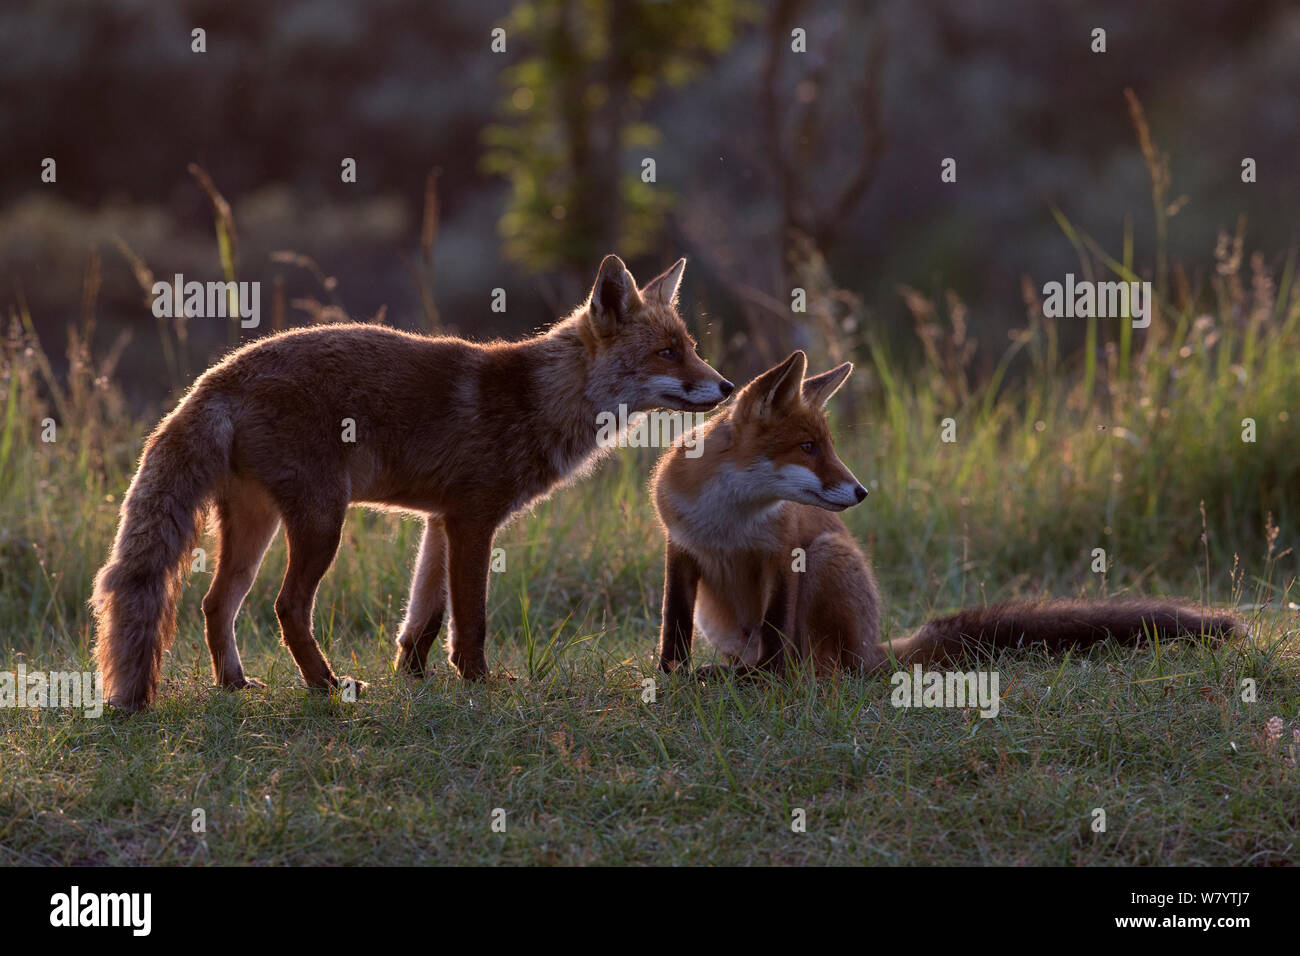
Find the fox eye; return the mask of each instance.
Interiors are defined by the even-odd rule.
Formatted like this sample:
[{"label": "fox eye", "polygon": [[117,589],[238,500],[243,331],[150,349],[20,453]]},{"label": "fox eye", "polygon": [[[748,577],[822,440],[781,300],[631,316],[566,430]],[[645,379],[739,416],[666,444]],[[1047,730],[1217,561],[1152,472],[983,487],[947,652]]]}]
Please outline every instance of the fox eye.
[{"label": "fox eye", "polygon": [[672,348],[659,349],[658,356],[667,360],[676,360],[677,356],[676,350]]},{"label": "fox eye", "polygon": [[807,454],[813,454],[817,447],[815,442],[810,441],[806,441],[800,444],[800,448]]}]

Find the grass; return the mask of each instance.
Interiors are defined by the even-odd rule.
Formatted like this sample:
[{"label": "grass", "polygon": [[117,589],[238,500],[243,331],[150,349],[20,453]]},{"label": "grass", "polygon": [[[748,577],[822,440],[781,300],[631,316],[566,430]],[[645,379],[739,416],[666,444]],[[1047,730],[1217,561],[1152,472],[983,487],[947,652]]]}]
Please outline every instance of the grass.
[{"label": "grass", "polygon": [[[644,487],[650,456],[623,453],[588,482],[565,490],[505,531],[506,571],[495,578],[491,601],[491,661],[520,679],[463,688],[444,664],[421,686],[390,673],[391,648],[419,530],[414,523],[355,511],[317,606],[317,632],[337,668],[370,680],[372,690],[355,705],[301,691],[270,609],[285,556],[277,541],[238,626],[248,671],[272,686],[237,696],[210,687],[198,605],[207,575],[191,575],[160,706],[141,717],[92,719],[66,712],[0,710],[0,861],[8,863],[922,863],[1237,864],[1295,862],[1300,783],[1291,736],[1300,707],[1294,613],[1287,610],[1294,563],[1259,526],[1260,557],[1207,580],[1215,600],[1260,606],[1255,640],[1218,648],[1188,642],[1148,651],[1109,647],[1063,660],[1029,652],[999,657],[1003,710],[989,721],[968,710],[905,710],[889,707],[889,678],[847,678],[827,685],[707,686],[661,681],[654,704],[641,700],[657,637],[661,550]],[[1102,592],[1102,578],[1084,569],[1105,508],[1123,512],[1128,497],[1080,502],[1060,490],[1092,479],[1056,475],[1050,450],[1020,460],[1006,446],[1048,434],[1017,427],[1002,404],[972,416],[970,444],[944,450],[920,437],[928,398],[915,392],[899,397],[905,430],[841,443],[844,458],[884,487],[851,516],[863,539],[873,539],[895,633],[950,605],[1019,593]],[[83,600],[108,543],[138,424],[103,425],[47,446],[20,433],[5,486],[5,571],[0,586],[5,668],[86,666],[90,634]],[[1201,515],[1171,515],[1158,507],[1146,525],[1164,533],[1146,540],[1113,519],[1116,560],[1103,590],[1195,591],[1217,547],[1197,555]],[[1059,440],[1112,465],[1087,414]],[[1191,474],[1186,453],[1163,466],[1189,488],[1159,487],[1162,498],[1186,494],[1215,477]],[[1264,724],[1274,714],[1287,719],[1281,741],[1268,740]],[[1064,541],[1092,509],[1092,534]],[[1257,681],[1258,701],[1241,700],[1241,679]],[[793,809],[806,810],[807,833],[791,831]],[[1106,833],[1090,830],[1096,807],[1106,810]],[[493,809],[505,809],[506,833],[492,831]],[[204,811],[206,832],[193,832],[195,810]],[[1211,524],[1232,520],[1206,507]]]},{"label": "grass", "polygon": [[[336,668],[371,682],[358,703],[302,691],[271,611],[285,559],[282,539],[274,544],[237,626],[247,671],[271,686],[237,695],[211,688],[199,603],[212,569],[190,575],[159,706],[133,718],[0,708],[0,864],[474,863],[1281,864],[1300,858],[1300,646],[1296,634],[1300,305],[1293,260],[1245,259],[1241,234],[1221,239],[1208,289],[1159,289],[1157,318],[1140,334],[1093,322],[1087,354],[1062,358],[1060,332],[1028,293],[1028,320],[991,382],[970,381],[961,304],[949,296],[946,310],[907,289],[926,351],[920,363],[901,360],[884,341],[846,342],[860,364],[834,423],[840,455],[875,493],[845,517],[874,555],[892,634],[952,607],[1016,596],[1145,593],[1191,597],[1238,608],[1253,623],[1252,637],[1220,647],[1193,641],[1141,649],[1107,646],[1063,658],[1025,651],[978,663],[1000,673],[1002,712],[987,721],[969,709],[894,709],[889,677],[703,687],[654,674],[663,553],[645,485],[653,455],[626,450],[511,525],[498,540],[508,559],[490,594],[489,663],[519,679],[462,687],[444,661],[423,685],[396,678],[389,665],[419,531],[414,522],[356,511],[317,602],[316,633]],[[91,633],[85,598],[113,535],[117,509],[151,420],[129,415],[113,371],[120,345],[94,353],[93,296],[85,317],[69,329],[68,374],[56,376],[21,301],[13,310],[0,379],[0,670],[88,668]],[[1133,275],[1131,241],[1115,260],[1056,212],[1071,241],[1101,277]],[[642,700],[646,679],[658,680],[654,702]],[[795,810],[806,812],[806,833],[791,828]],[[168,353],[184,356],[181,328]],[[957,440],[940,439],[949,417]]]},{"label": "grass", "polygon": [[[0,843],[5,863],[72,864],[414,863],[1005,864],[1248,864],[1294,862],[1299,788],[1292,749],[1261,738],[1260,716],[1275,709],[1293,713],[1298,694],[1294,662],[1262,646],[1220,650],[1188,645],[1151,652],[1109,649],[1067,662],[1022,654],[996,662],[1005,691],[1001,715],[986,721],[970,711],[893,709],[887,679],[849,679],[818,687],[663,684],[654,703],[641,702],[647,654],[567,654],[547,677],[479,688],[462,687],[445,669],[421,686],[382,676],[356,705],[298,690],[264,626],[252,662],[273,688],[239,697],[178,672],[157,709],[137,719],[88,720],[59,713],[7,714],[6,755],[0,789]],[[335,658],[353,653],[367,678],[382,674],[388,650],[374,638],[331,646]],[[1264,690],[1258,704],[1242,704],[1233,690],[1242,676],[1253,676]],[[1095,807],[1106,811],[1107,832],[1091,832]],[[794,809],[806,810],[807,832],[791,831]],[[505,809],[506,833],[491,829],[495,808]],[[192,832],[196,809],[205,814],[206,833]],[[507,664],[523,661],[517,645],[505,654]]]}]

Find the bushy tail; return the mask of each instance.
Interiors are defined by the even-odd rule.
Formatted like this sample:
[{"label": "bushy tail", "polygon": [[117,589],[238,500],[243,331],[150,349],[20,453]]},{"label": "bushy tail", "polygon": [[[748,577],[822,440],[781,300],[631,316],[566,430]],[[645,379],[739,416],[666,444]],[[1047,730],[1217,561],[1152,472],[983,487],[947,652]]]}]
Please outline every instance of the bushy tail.
[{"label": "bushy tail", "polygon": [[959,659],[965,649],[990,649],[1038,645],[1053,650],[1087,646],[1110,639],[1128,645],[1154,638],[1163,641],[1184,635],[1199,636],[1203,634],[1219,639],[1245,634],[1245,625],[1233,615],[1184,602],[1143,599],[1114,601],[1059,600],[1039,602],[1014,602],[967,609],[926,622],[912,636],[892,644],[893,655],[902,662],[923,662]]},{"label": "bushy tail", "polygon": [[96,619],[95,660],[103,675],[106,697],[115,707],[136,711],[152,704],[160,678],[162,658],[175,633],[177,601],[192,549],[196,546],[209,496],[229,468],[232,426],[226,413],[208,410],[192,396],[175,409],[155,430],[146,443],[140,465],[122,505],[118,529],[109,560],[96,576],[91,603]]}]

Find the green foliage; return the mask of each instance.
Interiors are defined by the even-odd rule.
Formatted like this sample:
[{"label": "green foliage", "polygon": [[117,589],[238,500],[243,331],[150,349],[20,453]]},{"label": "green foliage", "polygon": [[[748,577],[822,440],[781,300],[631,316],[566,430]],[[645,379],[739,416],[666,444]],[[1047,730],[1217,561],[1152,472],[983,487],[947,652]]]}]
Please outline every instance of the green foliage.
[{"label": "green foliage", "polygon": [[660,131],[640,117],[660,88],[686,85],[705,61],[728,48],[745,6],[733,0],[673,0],[666,2],[595,0],[527,0],[516,7],[507,21],[508,42],[525,44],[530,53],[503,73],[502,121],[485,129],[482,169],[509,179],[512,194],[500,224],[507,256],[535,271],[569,267],[585,271],[613,247],[629,258],[651,249],[673,194],[664,184],[642,182],[640,160],[661,143]]}]

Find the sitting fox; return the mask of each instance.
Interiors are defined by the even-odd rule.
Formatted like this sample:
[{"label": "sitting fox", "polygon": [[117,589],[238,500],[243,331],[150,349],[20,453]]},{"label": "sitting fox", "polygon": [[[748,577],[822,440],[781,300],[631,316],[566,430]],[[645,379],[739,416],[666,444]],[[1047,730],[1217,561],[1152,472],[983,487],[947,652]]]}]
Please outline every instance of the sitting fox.
[{"label": "sitting fox", "polygon": [[965,645],[988,648],[1038,643],[1054,648],[1091,644],[1111,637],[1134,644],[1148,634],[1165,639],[1184,632],[1224,637],[1240,631],[1235,618],[1182,603],[1147,599],[1110,602],[1060,601],[1011,603],[968,609],[928,622],[909,637],[882,644],[882,603],[869,561],[836,513],[863,501],[868,492],[837,456],[822,409],[852,371],[850,362],[805,380],[806,355],[797,352],[738,391],[735,403],[698,429],[690,456],[681,445],[664,455],[656,467],[652,493],[667,539],[659,667],[668,672],[688,666],[694,627],[743,673],[754,668],[781,672],[789,661],[806,662],[819,677],[838,669],[871,671],[884,668],[892,657],[901,663],[924,663],[958,656]]},{"label": "sitting fox", "polygon": [[331,688],[339,683],[311,633],[315,593],[336,554],[347,508],[354,503],[424,514],[426,522],[397,653],[397,670],[421,676],[451,599],[450,660],[464,679],[485,678],[486,593],[493,536],[505,520],[583,469],[598,455],[600,422],[609,414],[665,408],[692,412],[712,409],[734,388],[700,358],[675,305],[685,259],[639,289],[620,258],[604,259],[588,301],[544,334],[523,341],[477,344],[451,337],[428,338],[368,324],[335,325],[285,332],[243,347],[203,374],[149,438],[124,503],[110,559],[96,577],[92,603],[97,619],[96,656],[111,704],[131,711],[154,701],[164,653],[174,633],[179,590],[207,508],[215,506],[220,541],[215,576],[202,604],[215,680],[229,689],[257,685],[243,670],[234,635],[234,620],[281,521],[285,527],[290,560],[275,608],[285,642],[310,688]]}]

